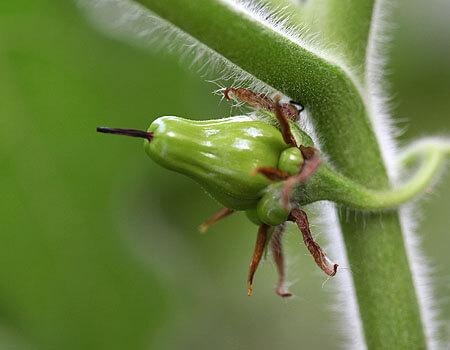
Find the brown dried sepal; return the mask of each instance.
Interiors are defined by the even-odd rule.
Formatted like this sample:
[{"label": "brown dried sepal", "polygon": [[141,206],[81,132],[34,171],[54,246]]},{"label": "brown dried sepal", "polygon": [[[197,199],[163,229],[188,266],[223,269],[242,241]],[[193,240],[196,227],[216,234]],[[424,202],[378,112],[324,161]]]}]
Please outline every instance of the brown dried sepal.
[{"label": "brown dried sepal", "polygon": [[319,244],[314,241],[311,234],[308,221],[307,216],[305,212],[299,209],[293,209],[290,214],[290,219],[296,223],[302,233],[303,239],[306,246],[310,252],[314,259],[317,265],[329,276],[333,276],[337,273],[338,264],[333,264],[326,256]]},{"label": "brown dried sepal", "polygon": [[248,104],[255,108],[259,108],[269,112],[273,112],[274,105],[272,99],[265,95],[261,93],[257,93],[251,90],[243,88],[226,88],[224,92],[225,98],[230,101],[230,92],[232,92],[234,96],[243,102]]},{"label": "brown dried sepal", "polygon": [[[230,100],[230,92],[238,99],[245,103],[251,105],[252,107],[261,109],[267,111],[271,113],[275,113],[275,102],[270,98],[266,95],[261,93],[257,93],[251,90],[243,88],[225,88],[224,95],[227,100]],[[289,103],[280,104],[280,108],[283,114],[289,119],[296,122],[299,118],[299,111],[293,104]]]},{"label": "brown dried sepal", "polygon": [[270,243],[271,249],[273,254],[273,258],[277,268],[279,276],[279,280],[276,289],[276,293],[282,297],[291,297],[292,294],[284,290],[285,271],[284,258],[282,248],[282,238],[285,228],[285,224],[280,224],[282,225],[277,226],[272,236]]},{"label": "brown dried sepal", "polygon": [[199,231],[202,233],[206,232],[210,226],[225,218],[230,215],[234,213],[236,211],[226,208],[222,208],[211,217],[207,220],[201,225],[199,227]]},{"label": "brown dried sepal", "polygon": [[319,151],[313,147],[305,147],[301,145],[299,148],[301,150],[304,160],[302,165],[298,174],[293,176],[289,177],[286,181],[283,188],[283,203],[284,207],[288,210],[290,209],[289,201],[293,186],[297,183],[305,181],[309,178],[316,172],[322,161],[319,155]]},{"label": "brown dried sepal", "polygon": [[259,167],[257,168],[252,170],[252,174],[256,175],[257,174],[261,174],[263,175],[270,180],[275,181],[279,181],[286,180],[289,176],[289,174],[285,171],[280,170],[276,168],[270,167]]},{"label": "brown dried sepal", "polygon": [[280,100],[280,96],[276,94],[275,99],[275,108],[274,112],[277,119],[280,125],[281,132],[284,140],[286,144],[291,144],[296,147],[297,147],[297,145],[294,137],[291,131],[289,122],[279,102]]},{"label": "brown dried sepal", "polygon": [[265,224],[261,224],[259,228],[257,238],[253,255],[252,260],[250,264],[250,268],[248,278],[248,295],[251,296],[253,292],[253,288],[252,286],[253,282],[253,278],[263,254],[266,243],[269,226]]}]

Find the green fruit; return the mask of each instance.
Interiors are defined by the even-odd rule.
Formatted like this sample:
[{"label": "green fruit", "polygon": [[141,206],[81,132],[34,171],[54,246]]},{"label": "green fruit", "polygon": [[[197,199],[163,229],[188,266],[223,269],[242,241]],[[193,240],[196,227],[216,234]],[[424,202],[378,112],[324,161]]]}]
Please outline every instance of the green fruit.
[{"label": "green fruit", "polygon": [[175,117],[161,117],[154,121],[148,130],[153,136],[151,142],[145,140],[145,149],[148,155],[156,162],[164,167],[187,175],[204,187],[209,194],[227,208],[238,210],[254,209],[264,190],[272,182],[261,174],[253,175],[252,171],[260,166],[277,168],[281,153],[289,147],[283,140],[281,133],[276,127],[265,122],[254,120],[249,117],[241,116],[216,120],[196,121]]},{"label": "green fruit", "polygon": [[[286,220],[288,215],[281,202],[280,195],[281,182],[276,183],[261,174],[255,173],[256,169],[262,167],[274,168],[294,175],[298,173],[303,163],[303,156],[299,149],[288,144],[284,141],[275,118],[267,118],[263,121],[246,116],[234,117],[214,120],[198,121],[169,116],[157,118],[151,125],[147,132],[129,129],[97,128],[101,132],[145,138],[145,151],[154,161],[166,168],[189,176],[201,185],[210,195],[227,208],[234,210],[246,210],[250,220],[258,224],[278,225]],[[290,121],[290,126],[297,143],[312,146],[312,139],[294,123]]]}]

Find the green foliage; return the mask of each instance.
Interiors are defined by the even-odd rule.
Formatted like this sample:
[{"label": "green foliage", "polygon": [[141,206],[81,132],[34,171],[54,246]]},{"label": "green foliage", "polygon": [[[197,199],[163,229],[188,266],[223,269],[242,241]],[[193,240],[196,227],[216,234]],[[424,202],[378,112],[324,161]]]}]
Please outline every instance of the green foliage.
[{"label": "green foliage", "polygon": [[[370,122],[371,117],[376,123],[375,113],[381,113],[382,107],[375,108],[372,104],[381,103],[370,97],[376,96],[378,87],[373,86],[370,63],[379,57],[374,57],[379,33],[382,5],[368,1],[364,6],[352,6],[355,2],[349,1],[345,11],[345,6],[332,1],[326,4],[328,13],[324,16],[325,28],[337,28],[336,35],[328,35],[329,42],[338,45],[340,40],[346,43],[342,49],[349,48],[351,60],[338,58],[302,37],[293,38],[279,28],[268,23],[238,4],[212,0],[201,0],[189,3],[179,0],[161,2],[153,0],[138,0],[142,4],[198,41],[224,57],[262,82],[305,104],[314,122],[315,129],[322,142],[322,148],[339,172],[368,188],[385,189],[390,185],[376,138]],[[380,226],[381,214],[374,213],[367,215],[365,223],[356,221],[351,223],[341,217],[341,227],[343,231],[350,263],[359,270],[353,274],[367,345],[371,348],[421,348],[425,346],[424,334],[419,313],[419,308],[404,247],[400,223],[397,214],[392,211],[384,216],[384,227]],[[341,6],[347,18],[333,23],[335,13],[333,6]],[[386,288],[389,278],[387,270],[401,277],[396,284]],[[365,230],[364,240],[356,236],[364,223]],[[349,67],[357,65],[364,68],[358,70],[354,73]],[[357,26],[356,31],[349,23]]]},{"label": "green foliage", "polygon": [[[213,202],[189,181],[153,166],[136,149],[136,143],[100,137],[95,132],[96,125],[113,125],[143,128],[157,116],[165,114],[188,116],[223,116],[229,110],[224,104],[217,108],[218,99],[210,95],[211,86],[185,71],[165,55],[147,53],[99,34],[85,19],[73,3],[56,0],[30,1],[6,0],[0,2],[0,106],[0,335],[0,347],[7,349],[176,349],[180,348],[225,349],[232,347],[268,349],[326,348],[334,348],[344,337],[336,330],[330,304],[335,302],[333,285],[338,280],[323,281],[295,233],[288,232],[286,246],[291,261],[289,279],[297,282],[291,289],[299,298],[282,304],[269,288],[260,288],[251,299],[246,296],[245,278],[249,254],[254,244],[253,228],[243,216],[226,221],[206,237],[196,234],[197,225],[215,210]],[[398,17],[402,22],[394,59],[394,85],[400,93],[398,115],[411,117],[411,126],[403,140],[449,127],[443,111],[448,110],[449,72],[442,59],[446,54],[437,38],[445,34],[446,19],[435,19],[431,5],[416,1],[400,7]],[[448,271],[448,218],[449,178],[445,177],[417,215],[426,218],[421,228],[428,233],[424,244],[427,254],[433,256],[440,277]],[[258,280],[259,287],[272,286],[274,269],[267,263]],[[363,247],[367,239],[386,238],[363,230],[360,222],[356,225]],[[438,298],[447,298],[447,280],[439,277],[436,281]],[[446,318],[450,315],[448,303],[441,306]],[[388,276],[391,282],[398,279],[395,269]],[[370,274],[362,283],[373,284]],[[324,232],[316,225],[316,233]]]}]

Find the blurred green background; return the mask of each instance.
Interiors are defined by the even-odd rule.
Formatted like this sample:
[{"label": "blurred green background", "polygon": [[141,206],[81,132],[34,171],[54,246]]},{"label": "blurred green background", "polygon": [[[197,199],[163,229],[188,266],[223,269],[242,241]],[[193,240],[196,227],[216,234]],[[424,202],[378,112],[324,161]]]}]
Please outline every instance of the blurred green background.
[{"label": "blurred green background", "polygon": [[[2,0],[0,4],[0,349],[312,349],[337,348],[343,342],[346,323],[336,315],[335,281],[327,281],[307,253],[296,230],[289,230],[286,241],[291,289],[297,297],[286,302],[275,295],[276,270],[272,263],[267,261],[256,275],[254,297],[246,296],[246,276],[257,229],[240,214],[217,225],[205,236],[197,232],[198,225],[220,207],[190,180],[160,168],[147,158],[139,141],[96,134],[95,127],[101,125],[143,129],[159,115],[177,115],[192,118],[213,118],[230,115],[229,106],[210,93],[216,88],[168,54],[142,50],[99,33],[85,18],[74,2],[57,0]],[[395,115],[404,134],[400,138],[402,144],[421,135],[450,133],[450,33],[446,14],[450,8],[447,0],[425,2],[414,0],[396,6],[390,68]],[[422,247],[430,262],[436,299],[443,323],[439,329],[440,337],[448,339],[450,264],[449,245],[450,175],[447,171],[432,194],[421,200],[415,215],[422,220],[417,231],[424,240]],[[318,240],[326,244],[324,235]]]}]

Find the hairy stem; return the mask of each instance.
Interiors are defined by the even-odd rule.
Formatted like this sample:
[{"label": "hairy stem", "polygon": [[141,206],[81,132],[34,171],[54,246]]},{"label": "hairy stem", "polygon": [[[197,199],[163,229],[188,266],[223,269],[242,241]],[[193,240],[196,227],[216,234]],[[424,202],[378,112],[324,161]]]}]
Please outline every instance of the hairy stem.
[{"label": "hairy stem", "polygon": [[299,198],[308,199],[308,203],[323,200],[330,200],[344,205],[348,207],[366,210],[376,210],[393,208],[405,203],[414,198],[428,187],[441,169],[446,158],[450,153],[450,141],[430,139],[426,139],[416,143],[405,152],[402,157],[402,162],[405,166],[422,158],[422,163],[420,167],[405,183],[398,187],[390,190],[384,190],[378,191],[365,188],[336,172],[324,163],[313,178],[311,178],[301,189]]},{"label": "hairy stem", "polygon": [[[306,39],[293,40],[286,35],[264,23],[233,2],[226,0],[139,0],[138,2],[191,36],[231,62],[272,87],[304,105],[313,120],[316,133],[322,141],[321,149],[339,172],[365,187],[377,190],[388,189],[389,183],[378,143],[370,121],[366,98],[370,94],[363,90],[360,74],[354,74],[348,69],[343,61],[327,54]],[[340,220],[354,281],[366,342],[370,349],[425,349],[425,340],[417,301],[398,216],[394,210],[385,213],[355,214],[355,219],[347,220],[344,214]],[[361,30],[369,37],[367,21],[362,21],[367,24]],[[354,23],[349,19],[346,23]]]},{"label": "hairy stem", "polygon": [[310,1],[303,10],[303,17],[306,23],[314,30],[319,32],[338,47],[340,53],[344,56],[347,63],[355,69],[359,77],[363,79],[365,67],[364,62],[366,58],[366,52],[372,20],[375,0],[323,0],[319,1]]},{"label": "hairy stem", "polygon": [[329,155],[333,154],[333,164],[346,175],[353,175],[370,187],[388,186],[387,178],[373,176],[362,168],[358,159],[350,156],[351,150],[356,148],[359,155],[375,172],[384,173],[384,167],[378,147],[365,147],[365,145],[377,145],[376,137],[373,133],[362,91],[357,80],[337,58],[323,54],[323,50],[312,45],[307,39],[293,40],[253,17],[231,1],[207,0],[186,1],[182,0],[137,0],[142,4],[161,17],[179,28],[241,68],[265,83],[304,105],[308,112],[317,121],[315,127],[318,134],[326,136],[327,142],[323,142],[322,149]]}]

